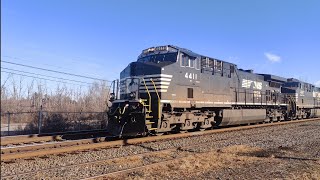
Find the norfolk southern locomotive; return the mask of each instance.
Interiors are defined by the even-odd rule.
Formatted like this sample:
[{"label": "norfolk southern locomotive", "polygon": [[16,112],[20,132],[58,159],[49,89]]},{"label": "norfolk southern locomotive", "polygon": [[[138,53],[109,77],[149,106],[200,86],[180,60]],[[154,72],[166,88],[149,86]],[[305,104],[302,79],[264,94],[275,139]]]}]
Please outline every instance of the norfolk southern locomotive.
[{"label": "norfolk southern locomotive", "polygon": [[132,136],[145,135],[149,133],[160,134],[175,131],[202,130],[218,126],[236,125],[245,124],[320,117],[320,88],[313,85],[293,78],[289,79],[269,74],[257,74],[250,70],[238,69],[237,65],[217,59],[197,54],[189,50],[175,46],[169,45],[165,46],[152,47],[142,51],[137,61],[129,64],[120,74],[120,99],[112,93],[112,105],[108,113],[109,117],[108,130],[111,134],[118,136]]}]

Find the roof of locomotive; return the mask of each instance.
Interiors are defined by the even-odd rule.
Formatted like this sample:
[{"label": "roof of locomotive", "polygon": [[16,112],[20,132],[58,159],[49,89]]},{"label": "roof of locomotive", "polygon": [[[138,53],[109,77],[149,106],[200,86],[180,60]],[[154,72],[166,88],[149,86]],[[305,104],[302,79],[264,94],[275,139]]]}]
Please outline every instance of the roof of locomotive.
[{"label": "roof of locomotive", "polygon": [[[172,52],[172,48],[176,50],[184,53],[192,57],[208,57],[206,58],[217,60],[222,62],[231,64],[237,67],[237,65],[233,63],[224,61],[216,58],[212,58],[208,56],[198,54],[188,49],[179,47],[174,45],[165,45],[163,46],[151,47],[144,50],[142,52],[139,56],[138,59],[142,56],[145,56],[144,52],[147,51],[149,51],[149,49],[155,49],[163,47],[168,47],[166,52],[170,52],[170,47]],[[262,76],[267,79],[270,80],[281,82],[291,82],[293,81],[293,78],[286,78],[270,74],[267,74],[253,73],[253,70],[247,70],[237,69],[245,73],[252,74],[259,76]],[[311,84],[302,81],[296,80],[298,81],[302,83]],[[320,87],[314,86],[319,89],[320,89]],[[295,80],[297,79],[294,79]]]},{"label": "roof of locomotive", "polygon": [[210,56],[201,55],[190,50],[185,48],[177,47],[179,46],[169,45],[164,45],[166,46],[161,46],[151,47],[144,50],[142,52],[139,56],[138,59],[143,56],[144,56],[146,51],[148,52],[151,48],[153,50],[158,48],[160,49],[162,47],[168,47],[166,51],[167,52],[173,51],[172,50],[172,48],[176,50],[184,53],[192,57],[207,57],[207,58],[216,60],[226,63],[232,64],[236,66],[238,65],[228,62],[215,58],[209,57]]}]

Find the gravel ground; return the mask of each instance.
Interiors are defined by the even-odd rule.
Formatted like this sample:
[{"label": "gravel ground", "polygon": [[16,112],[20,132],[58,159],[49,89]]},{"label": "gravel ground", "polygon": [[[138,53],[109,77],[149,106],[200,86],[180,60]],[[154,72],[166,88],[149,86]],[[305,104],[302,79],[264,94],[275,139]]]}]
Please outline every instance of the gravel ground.
[{"label": "gravel ground", "polygon": [[[183,160],[178,160],[173,168],[169,165],[146,171],[139,171],[123,176],[113,178],[148,179],[152,177],[155,179],[266,179],[320,179],[320,120],[300,123],[230,132],[158,142],[146,143],[138,145],[133,145],[114,148],[60,155],[53,155],[43,158],[35,158],[27,160],[18,160],[12,163],[1,163],[1,179],[76,179],[89,177],[137,166],[148,164],[164,160],[185,157]],[[182,151],[162,152],[156,155],[147,154],[145,155],[136,155],[138,154],[178,147],[198,144],[205,143],[205,145],[196,147],[189,151]],[[6,178],[5,176],[21,173],[30,173],[28,174],[15,176]],[[80,165],[78,164],[101,160],[94,164],[88,164]],[[198,163],[192,162],[196,160]]]}]

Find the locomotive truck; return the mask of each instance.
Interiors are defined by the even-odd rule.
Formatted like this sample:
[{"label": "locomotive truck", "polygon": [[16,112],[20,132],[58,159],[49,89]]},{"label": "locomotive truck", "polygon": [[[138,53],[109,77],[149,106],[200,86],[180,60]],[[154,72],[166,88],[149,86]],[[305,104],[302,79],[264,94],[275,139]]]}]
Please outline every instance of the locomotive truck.
[{"label": "locomotive truck", "polygon": [[136,62],[131,62],[120,74],[120,82],[114,84],[121,90],[112,93],[110,100],[112,104],[109,110],[108,132],[115,136],[143,136],[149,134],[162,134],[168,132],[173,132],[208,129],[219,126],[249,124],[309,118],[320,117],[320,87],[292,78],[285,78],[270,74],[258,74],[250,70],[239,69],[238,65],[195,53],[187,49],[171,45],[165,46],[151,47],[142,51]]}]

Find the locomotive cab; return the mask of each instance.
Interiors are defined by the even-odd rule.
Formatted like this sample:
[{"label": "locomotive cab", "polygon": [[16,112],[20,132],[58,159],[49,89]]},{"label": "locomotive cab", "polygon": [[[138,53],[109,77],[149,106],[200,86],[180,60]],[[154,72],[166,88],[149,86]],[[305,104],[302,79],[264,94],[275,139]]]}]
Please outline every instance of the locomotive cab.
[{"label": "locomotive cab", "polygon": [[[108,132],[115,136],[130,136],[143,135],[147,133],[154,132],[158,129],[161,118],[162,110],[161,98],[168,88],[172,77],[172,75],[163,74],[163,69],[175,64],[177,64],[178,50],[169,46],[161,46],[157,47],[153,47],[142,51],[136,62],[131,62],[120,74],[120,81],[119,85],[120,89],[120,100],[115,100],[117,97],[112,96],[112,106],[109,111],[110,115],[108,127]],[[122,114],[122,111],[129,113]],[[135,107],[139,105],[139,109]]]}]

